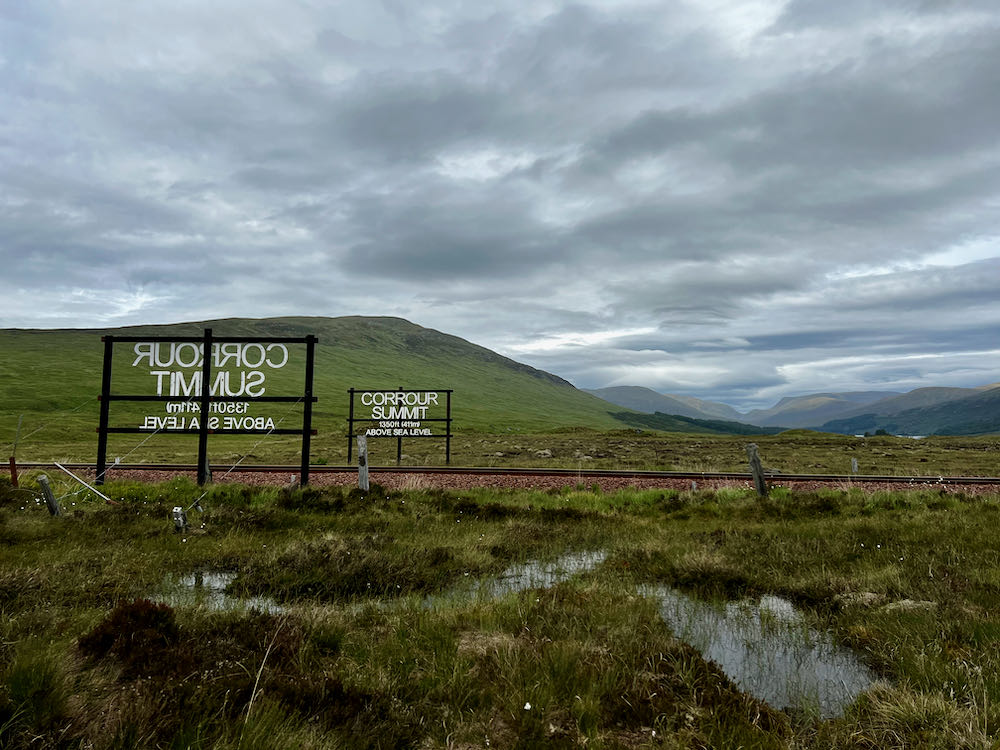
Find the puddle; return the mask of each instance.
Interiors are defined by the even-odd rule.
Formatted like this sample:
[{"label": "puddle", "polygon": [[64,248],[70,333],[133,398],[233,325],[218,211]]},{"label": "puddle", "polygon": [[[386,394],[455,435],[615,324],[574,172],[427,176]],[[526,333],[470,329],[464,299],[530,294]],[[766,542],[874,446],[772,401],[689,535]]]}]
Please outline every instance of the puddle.
[{"label": "puddle", "polygon": [[511,566],[498,576],[477,581],[471,587],[472,595],[490,599],[534,588],[549,588],[579,573],[586,572],[601,564],[607,556],[607,552],[603,550],[570,553],[549,562],[535,560]]},{"label": "puddle", "polygon": [[[467,583],[442,594],[425,597],[423,605],[429,607],[443,602],[480,597],[492,599],[531,588],[546,588],[599,565],[607,556],[606,551],[573,552],[551,561],[545,562],[535,560],[512,566],[497,576]],[[200,572],[179,577],[171,576],[166,579],[155,599],[171,606],[198,606],[221,611],[257,609],[264,612],[279,613],[287,610],[269,597],[240,597],[227,594],[226,589],[236,577],[236,573],[214,572]],[[400,600],[386,600],[370,599],[347,605],[348,609],[360,609],[373,604],[381,609],[399,607]]]},{"label": "puddle", "polygon": [[875,676],[851,651],[835,643],[830,635],[810,629],[792,604],[780,597],[766,596],[755,602],[710,603],[698,600],[665,586],[648,586],[640,589],[641,595],[659,601],[661,614],[677,636],[699,650],[706,659],[715,662],[739,688],[778,709],[800,709],[825,719],[840,716],[854,699],[873,684]]},{"label": "puddle", "polygon": [[468,584],[458,586],[442,594],[425,597],[424,606],[431,607],[444,602],[453,602],[457,599],[492,599],[534,588],[548,588],[568,579],[574,575],[591,570],[603,562],[607,556],[607,552],[603,550],[570,553],[551,561],[532,560],[525,563],[512,565],[496,576],[474,581]]},{"label": "puddle", "polygon": [[236,577],[236,573],[210,572],[199,572],[179,577],[171,576],[165,581],[163,589],[157,599],[173,607],[184,606],[199,606],[213,610],[226,611],[255,609],[262,612],[279,613],[285,609],[268,597],[237,597],[226,593],[226,589]]}]

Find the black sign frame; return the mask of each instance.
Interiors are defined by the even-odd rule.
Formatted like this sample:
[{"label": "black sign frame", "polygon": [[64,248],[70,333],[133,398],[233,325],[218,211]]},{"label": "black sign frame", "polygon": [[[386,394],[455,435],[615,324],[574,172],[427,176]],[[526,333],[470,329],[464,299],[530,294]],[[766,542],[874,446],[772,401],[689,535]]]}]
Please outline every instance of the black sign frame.
[{"label": "black sign frame", "polygon": [[[203,344],[201,392],[198,399],[201,416],[198,429],[170,430],[167,434],[197,434],[199,439],[198,456],[198,484],[203,485],[208,479],[209,471],[207,449],[209,434],[224,435],[273,434],[299,434],[302,438],[300,485],[308,485],[311,444],[311,437],[317,433],[312,427],[312,406],[319,399],[313,395],[313,379],[315,363],[315,348],[318,338],[312,334],[302,337],[264,337],[214,336],[211,328],[205,328],[202,336],[102,336],[104,352],[100,414],[96,466],[96,485],[104,484],[107,467],[107,436],[112,433],[147,433],[146,429],[134,427],[109,427],[110,406],[113,401],[147,402],[169,402],[178,400],[174,395],[125,395],[111,393],[114,343],[186,343]],[[248,401],[246,396],[210,396],[212,370],[210,353],[214,343],[306,344],[305,380],[303,396],[258,396],[250,398],[253,402],[292,403],[301,401],[303,405],[303,420],[301,429],[209,429],[210,403]]]},{"label": "black sign frame", "polygon": [[[355,424],[360,423],[368,423],[386,421],[381,419],[355,417],[355,398],[356,394],[375,393],[446,393],[446,417],[424,418],[419,422],[445,422],[445,434],[415,435],[406,435],[407,439],[445,438],[445,463],[450,465],[452,430],[452,417],[451,410],[453,389],[436,389],[432,388],[412,389],[405,389],[401,387],[396,389],[358,389],[352,388],[348,389],[349,399],[348,434],[347,436],[348,446],[347,462],[351,464],[353,457],[353,442],[355,438]],[[397,436],[397,453],[396,462],[398,466],[401,462],[402,454],[402,444],[403,436]]]}]

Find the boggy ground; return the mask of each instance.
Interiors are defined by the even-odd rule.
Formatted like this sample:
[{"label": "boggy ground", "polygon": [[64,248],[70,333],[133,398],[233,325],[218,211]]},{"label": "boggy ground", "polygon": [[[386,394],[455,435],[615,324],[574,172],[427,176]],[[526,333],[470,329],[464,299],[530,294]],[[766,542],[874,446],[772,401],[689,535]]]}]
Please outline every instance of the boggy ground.
[{"label": "boggy ground", "polygon": [[[209,489],[187,532],[174,533],[169,509],[188,505],[203,492],[183,479],[156,485],[119,482],[106,486],[119,505],[107,506],[57,480],[65,516],[52,519],[31,492],[0,485],[0,746],[7,748],[471,748],[475,747],[718,748],[986,748],[1000,739],[1000,606],[1000,497],[934,492],[884,493],[856,488],[807,493],[777,490],[765,501],[744,490],[515,491],[353,490],[339,487],[289,491],[221,484]],[[664,582],[701,596],[734,599],[768,592],[795,601],[812,627],[829,630],[882,678],[840,718],[821,721],[808,711],[785,713],[740,692],[717,667],[676,638],[639,587]],[[596,567],[549,586],[486,597],[460,593],[463,583],[497,574],[513,563],[587,550],[607,552]],[[275,604],[266,611],[166,605],[159,600],[169,582],[198,571],[230,573],[229,594],[265,596]]]},{"label": "boggy ground", "polygon": [[[766,469],[786,473],[851,475],[853,459],[857,461],[859,474],[914,476],[1000,476],[1000,437],[929,437],[918,440],[894,436],[858,437],[798,430],[765,436],[741,436],[665,433],[643,430],[600,431],[577,428],[548,433],[484,433],[459,429],[451,444],[451,466],[530,467],[585,469],[660,470],[715,472],[747,471],[746,444],[757,443]],[[223,468],[238,462],[249,464],[299,464],[302,448],[299,438],[272,435],[243,437],[212,436],[208,456],[215,465]],[[121,456],[125,462],[196,463],[198,441],[175,436],[111,435],[108,457]],[[60,443],[58,431],[47,431],[23,440],[18,455],[21,461],[94,461],[97,439]],[[401,445],[402,466],[445,465],[444,439],[407,439]],[[312,440],[312,463],[339,466],[348,465],[345,433],[319,435]],[[396,465],[397,440],[380,438],[369,440],[370,464],[376,466]]]}]

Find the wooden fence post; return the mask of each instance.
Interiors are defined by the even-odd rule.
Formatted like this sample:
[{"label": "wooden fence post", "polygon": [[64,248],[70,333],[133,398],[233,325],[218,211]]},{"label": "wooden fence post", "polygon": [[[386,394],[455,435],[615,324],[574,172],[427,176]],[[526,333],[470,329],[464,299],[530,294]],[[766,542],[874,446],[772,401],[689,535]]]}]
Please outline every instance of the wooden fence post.
[{"label": "wooden fence post", "polygon": [[23,414],[19,416],[12,453],[9,459],[11,480],[12,486],[15,488],[19,487],[16,463],[16,452],[23,418]]},{"label": "wooden fence post", "polygon": [[38,482],[41,487],[44,498],[49,511],[52,516],[61,516],[61,510],[55,498],[49,483],[47,476],[41,474],[38,478]]},{"label": "wooden fence post", "polygon": [[758,445],[751,443],[746,446],[746,450],[749,461],[750,468],[753,478],[755,489],[759,497],[767,497],[768,490],[760,457],[758,451]]},{"label": "wooden fence post", "polygon": [[368,462],[367,443],[367,439],[365,435],[357,435],[358,457],[358,478],[359,488],[367,493],[369,489]]}]

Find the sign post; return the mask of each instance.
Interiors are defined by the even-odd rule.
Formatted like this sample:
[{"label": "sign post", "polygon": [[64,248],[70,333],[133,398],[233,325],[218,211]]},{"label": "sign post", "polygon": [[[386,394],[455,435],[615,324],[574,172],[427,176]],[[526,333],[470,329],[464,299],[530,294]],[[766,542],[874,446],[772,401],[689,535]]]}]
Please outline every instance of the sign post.
[{"label": "sign post", "polygon": [[212,329],[205,329],[204,333],[202,365],[202,376],[200,400],[200,412],[203,416],[199,424],[198,439],[198,484],[203,485],[208,481],[211,474],[208,457],[208,447],[210,396],[211,372],[211,356],[203,356],[211,351],[212,339]]},{"label": "sign post", "polygon": [[[244,337],[214,336],[211,329],[205,329],[202,336],[104,336],[104,362],[96,469],[96,484],[104,484],[107,467],[107,435],[114,433],[153,433],[198,435],[198,483],[209,482],[208,435],[296,434],[302,436],[301,485],[308,483],[312,427],[313,377],[317,337]],[[132,367],[145,367],[155,382],[156,395],[112,393],[112,362],[115,343],[133,345]],[[284,367],[289,361],[288,344],[306,344],[305,381],[303,395],[267,395],[267,375]],[[147,415],[140,427],[110,426],[110,406],[112,401],[164,403],[166,416]],[[250,407],[256,403],[303,403],[303,423],[300,429],[281,429],[271,416],[252,416]]]}]

